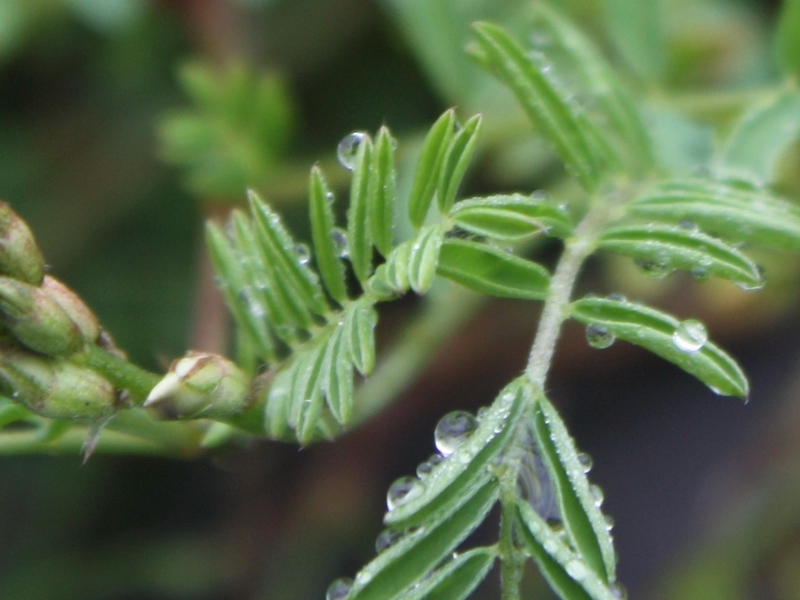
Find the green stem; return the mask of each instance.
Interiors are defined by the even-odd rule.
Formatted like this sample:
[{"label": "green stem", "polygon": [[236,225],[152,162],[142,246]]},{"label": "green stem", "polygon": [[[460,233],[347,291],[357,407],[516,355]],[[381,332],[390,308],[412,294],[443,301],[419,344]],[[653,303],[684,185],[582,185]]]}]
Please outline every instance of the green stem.
[{"label": "green stem", "polygon": [[153,387],[157,384],[161,377],[143,369],[126,360],[108,352],[98,346],[91,345],[83,355],[87,365],[92,368],[114,384],[119,389],[128,390],[135,401],[142,403]]},{"label": "green stem", "polygon": [[543,390],[563,321],[565,317],[565,309],[570,300],[573,288],[583,262],[595,249],[598,237],[604,226],[612,217],[616,211],[617,203],[611,200],[592,202],[587,213],[576,229],[573,237],[569,239],[551,280],[549,293],[544,305],[536,336],[530,352],[526,372],[527,377],[536,389]]},{"label": "green stem", "polygon": [[518,461],[514,461],[505,465],[500,477],[500,499],[502,508],[500,524],[500,533],[498,545],[501,558],[501,600],[520,600],[520,583],[523,573],[525,559],[516,546],[514,535],[515,509],[515,504],[517,497],[516,488],[519,466]]}]

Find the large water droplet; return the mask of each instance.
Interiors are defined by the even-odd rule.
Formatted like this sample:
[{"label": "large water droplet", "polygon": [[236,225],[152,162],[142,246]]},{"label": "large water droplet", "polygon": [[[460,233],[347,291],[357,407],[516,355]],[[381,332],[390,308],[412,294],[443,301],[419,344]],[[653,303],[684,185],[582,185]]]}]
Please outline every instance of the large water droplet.
[{"label": "large water droplet", "polygon": [[592,324],[586,327],[586,335],[587,343],[594,348],[603,349],[610,347],[615,342],[615,337],[604,328],[598,325]]},{"label": "large water droplet", "polygon": [[647,276],[654,279],[662,279],[670,275],[673,271],[672,267],[666,262],[662,262],[648,259],[638,258],[633,261],[644,273]]},{"label": "large water droplet", "polygon": [[375,546],[376,553],[380,553],[397,543],[403,536],[403,532],[401,530],[393,529],[385,529],[380,533],[376,539]]},{"label": "large water droplet", "polygon": [[305,244],[297,244],[293,249],[301,265],[306,265],[309,263],[311,255],[309,247]]},{"label": "large water droplet", "polygon": [[340,578],[331,583],[326,593],[326,600],[344,600],[349,594],[354,584],[354,580],[350,578]]},{"label": "large water droplet", "polygon": [[339,143],[337,147],[337,158],[342,167],[348,170],[353,170],[355,165],[355,161],[359,146],[366,137],[366,133],[362,132],[354,132],[344,137]]},{"label": "large water droplet", "polygon": [[349,257],[349,247],[346,233],[342,228],[334,227],[330,234],[335,247],[340,257],[345,258]]},{"label": "large water droplet", "polygon": [[708,335],[705,326],[699,321],[692,319],[688,319],[681,322],[672,336],[675,346],[680,350],[687,353],[694,353],[701,349],[708,340]]},{"label": "large water droplet", "polygon": [[478,424],[476,418],[468,412],[462,411],[454,411],[441,418],[435,429],[435,444],[440,453],[446,457],[453,453],[475,430]]},{"label": "large water droplet", "polygon": [[421,482],[416,478],[409,476],[404,476],[392,483],[387,493],[387,509],[391,511],[404,504],[421,495],[424,488]]}]

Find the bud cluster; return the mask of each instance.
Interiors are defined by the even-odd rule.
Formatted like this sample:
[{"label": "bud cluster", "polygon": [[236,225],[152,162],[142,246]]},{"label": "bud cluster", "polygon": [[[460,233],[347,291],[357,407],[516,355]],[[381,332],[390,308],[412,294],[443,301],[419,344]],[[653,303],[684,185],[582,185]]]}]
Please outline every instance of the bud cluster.
[{"label": "bud cluster", "polygon": [[0,201],[0,390],[32,411],[49,418],[77,420],[94,420],[104,418],[117,409],[119,395],[112,384],[94,370],[73,359],[88,345],[98,343],[101,331],[97,318],[75,293],[53,277],[46,275],[44,259],[28,226],[5,202]]}]

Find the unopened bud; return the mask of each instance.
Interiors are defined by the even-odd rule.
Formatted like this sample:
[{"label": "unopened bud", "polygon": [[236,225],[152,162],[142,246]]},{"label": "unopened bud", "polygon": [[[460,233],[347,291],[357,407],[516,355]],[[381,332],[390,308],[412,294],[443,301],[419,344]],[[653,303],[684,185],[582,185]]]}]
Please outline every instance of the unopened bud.
[{"label": "unopened bud", "polygon": [[111,415],[117,409],[117,395],[112,384],[90,368],[66,360],[38,355],[20,348],[1,348],[0,353],[0,386],[7,395],[30,410],[45,417],[56,419],[92,421]]},{"label": "unopened bud", "polygon": [[97,318],[81,299],[78,295],[58,280],[46,274],[41,285],[41,289],[62,308],[67,315],[77,326],[86,342],[93,343],[97,341],[100,334],[100,326]]},{"label": "unopened bud", "polygon": [[6,325],[17,340],[32,350],[53,356],[61,356],[70,354],[80,349],[83,344],[83,338],[79,328],[59,304],[41,288],[7,277],[0,277],[0,312]]},{"label": "unopened bud", "polygon": [[44,259],[28,226],[5,202],[0,201],[0,275],[5,275],[33,285],[39,285],[42,281],[44,274]]},{"label": "unopened bud", "polygon": [[191,352],[184,357],[173,362],[169,371],[151,391],[143,406],[153,409],[161,419],[181,419],[204,418],[221,419],[233,416],[247,408],[249,399],[249,377],[228,359],[215,354]]}]

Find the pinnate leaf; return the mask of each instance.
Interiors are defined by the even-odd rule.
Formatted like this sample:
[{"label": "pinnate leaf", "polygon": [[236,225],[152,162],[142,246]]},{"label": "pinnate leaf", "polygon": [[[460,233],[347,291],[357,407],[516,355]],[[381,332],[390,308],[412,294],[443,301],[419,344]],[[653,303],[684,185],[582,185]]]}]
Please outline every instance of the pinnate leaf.
[{"label": "pinnate leaf", "polygon": [[439,257],[438,274],[476,291],[500,297],[524,299],[542,299],[546,295],[549,284],[549,275],[545,268],[538,264],[521,258],[483,243],[460,239],[448,239],[442,244]]},{"label": "pinnate leaf", "polygon": [[718,394],[736,396],[746,398],[748,393],[748,382],[742,370],[734,360],[714,344],[702,339],[702,330],[691,336],[689,348],[683,341],[679,327],[686,324],[669,315],[637,303],[601,298],[588,297],[575,301],[571,306],[571,317],[583,323],[600,328],[615,337],[645,348],[667,360],[697,378]]}]

